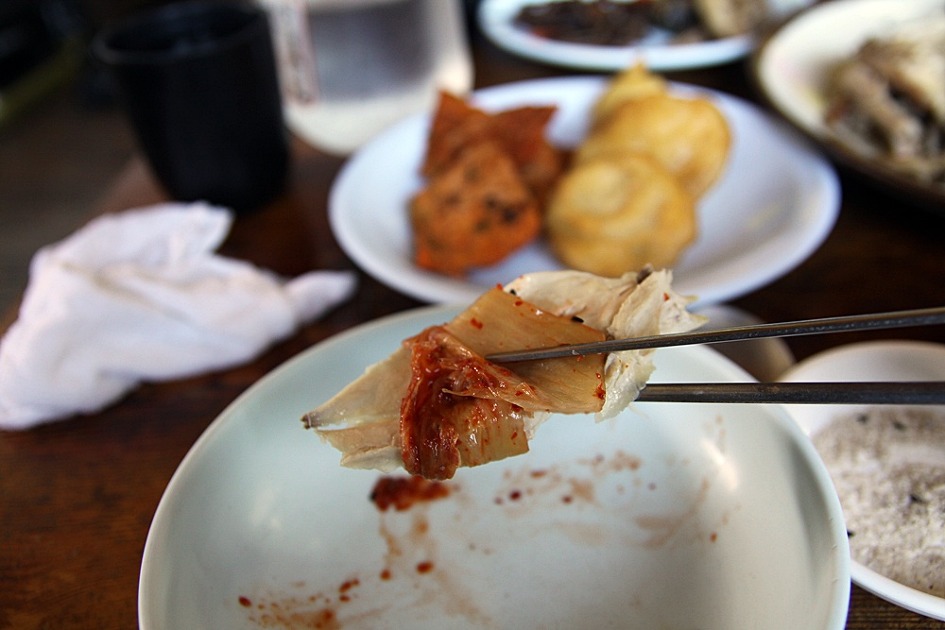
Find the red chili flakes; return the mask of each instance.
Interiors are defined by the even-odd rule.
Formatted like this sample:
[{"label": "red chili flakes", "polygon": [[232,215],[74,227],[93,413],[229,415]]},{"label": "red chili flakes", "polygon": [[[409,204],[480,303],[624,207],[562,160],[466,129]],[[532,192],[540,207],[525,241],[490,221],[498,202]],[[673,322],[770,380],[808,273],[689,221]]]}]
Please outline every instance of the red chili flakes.
[{"label": "red chili flakes", "polygon": [[433,570],[434,566],[432,562],[428,561],[423,561],[417,564],[416,569],[418,573],[423,574],[429,573]]},{"label": "red chili flakes", "polygon": [[716,532],[712,532],[709,537],[710,542],[716,542],[718,538],[718,534]]},{"label": "red chili flakes", "polygon": [[252,606],[252,602],[249,598],[244,596],[240,596],[238,599],[240,605],[248,608]]},{"label": "red chili flakes", "polygon": [[484,324],[482,321],[475,318],[470,318],[469,322],[473,327],[480,330],[484,328]]}]

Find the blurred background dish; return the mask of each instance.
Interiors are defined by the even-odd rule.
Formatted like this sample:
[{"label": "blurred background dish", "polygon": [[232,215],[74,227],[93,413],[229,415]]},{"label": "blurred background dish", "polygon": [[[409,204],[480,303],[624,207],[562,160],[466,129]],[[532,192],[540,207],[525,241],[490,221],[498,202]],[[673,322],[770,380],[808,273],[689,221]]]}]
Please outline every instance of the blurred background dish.
[{"label": "blurred background dish", "polygon": [[[848,344],[812,356],[797,364],[783,375],[781,380],[797,382],[842,381],[904,381],[945,380],[945,345],[927,342],[883,340]],[[940,478],[945,467],[945,445],[940,441],[923,440],[923,444],[909,444],[908,421],[899,432],[901,444],[891,447],[889,437],[881,438],[889,449],[886,456],[871,461],[867,458],[852,474],[842,456],[823,450],[821,454],[829,470],[838,480],[847,479],[838,488],[841,502],[860,500],[844,489],[851,483],[850,474],[870,475],[870,479],[861,481],[870,484],[873,493],[887,486],[872,478],[880,469],[889,468],[890,474],[895,473],[894,464],[901,466],[908,462],[897,462],[899,455],[914,456],[917,464],[931,464],[930,469],[939,469],[933,476]],[[858,561],[854,552],[851,568],[852,579],[860,586],[881,597],[915,612],[945,621],[945,598],[899,582]],[[877,423],[882,417],[867,418],[882,408],[860,405],[787,405],[788,412],[814,440],[834,422],[839,422],[855,414],[861,416],[856,429],[871,430],[867,423]],[[902,415],[903,420],[916,419],[909,414],[937,414],[939,423],[945,419],[945,408],[938,406],[924,407],[884,407],[886,412]],[[883,545],[889,545],[889,556],[908,558],[916,551],[915,546],[893,534],[884,538]],[[860,439],[850,431],[845,431],[843,450],[848,452],[866,443],[866,438]],[[911,498],[887,496],[884,503],[907,510]],[[921,527],[931,531],[932,521],[923,519]],[[902,493],[908,484],[900,478],[896,483]],[[856,545],[855,532],[850,547]],[[942,515],[937,516],[940,528]],[[908,531],[905,526],[898,531]],[[882,429],[874,425],[876,432]],[[937,572],[941,575],[939,562]]]},{"label": "blurred background dish", "polygon": [[[714,8],[708,20],[699,11],[708,11],[714,3],[680,1],[656,3],[639,2],[639,6],[655,7],[660,4],[667,8],[661,10],[651,9],[649,17],[629,30],[640,31],[639,36],[626,37],[627,43],[589,43],[542,36],[515,22],[522,9],[535,8],[540,10],[554,5],[555,0],[481,0],[476,17],[480,29],[495,44],[514,54],[536,61],[567,68],[602,71],[619,71],[634,63],[643,61],[652,70],[683,70],[724,64],[744,58],[755,46],[755,36],[742,27],[753,22],[756,27],[766,21],[780,18],[810,4],[813,0],[757,0],[753,2],[732,3]],[[599,20],[613,32],[616,20],[611,14]],[[633,4],[617,1],[614,5]]]},{"label": "blurred background dish", "polygon": [[[304,430],[297,419],[421,329],[450,319],[456,309],[433,307],[402,313],[355,328],[306,351],[258,382],[214,421],[186,456],[163,494],[148,535],[139,584],[141,630],[256,627],[270,613],[277,619],[332,620],[328,627],[676,627],[840,630],[845,622],[850,588],[847,543],[837,500],[821,462],[799,428],[776,406],[643,403],[609,421],[598,422],[591,416],[554,417],[537,430],[530,453],[464,471],[446,486],[446,497],[402,511],[382,512],[368,499],[382,472],[341,468],[333,448]],[[663,381],[746,379],[747,375],[715,351],[692,346],[658,351],[655,371]]]},{"label": "blurred background dish", "polygon": [[[683,294],[697,296],[700,305],[722,302],[769,283],[805,260],[832,230],[839,207],[839,187],[833,168],[801,136],[745,101],[721,93],[673,83],[674,92],[707,95],[721,108],[732,130],[733,142],[725,172],[699,204],[699,237],[674,268],[674,286]],[[421,269],[413,264],[407,201],[421,184],[419,168],[425,149],[429,115],[411,117],[389,128],[350,158],[334,182],[329,201],[329,217],[334,234],[343,249],[359,266],[382,282],[417,299],[432,302],[471,302],[484,290],[528,272],[562,268],[542,240],[531,244],[497,265],[475,271],[465,278],[454,278]],[[586,133],[589,109],[606,84],[603,77],[566,77],[505,84],[475,92],[473,103],[490,111],[528,104],[555,104],[559,108],[547,131],[554,145],[574,148]]]},{"label": "blurred background dish", "polygon": [[899,25],[945,9],[945,0],[912,0],[907,3],[878,0],[836,0],[816,5],[802,12],[779,27],[760,46],[751,59],[752,78],[764,99],[782,116],[821,145],[836,162],[858,176],[909,203],[939,213],[945,211],[945,185],[925,183],[895,170],[878,157],[870,156],[840,141],[825,123],[828,101],[827,93],[830,74],[838,63],[853,56],[862,43],[872,36],[886,34]]},{"label": "blurred background dish", "polygon": [[483,0],[478,9],[478,22],[482,32],[497,45],[517,55],[540,62],[577,69],[607,71],[618,71],[638,61],[644,61],[651,70],[669,70],[701,67],[721,64],[743,58],[752,49],[752,38],[748,35],[740,35],[721,39],[671,44],[669,32],[654,29],[636,44],[623,46],[606,46],[557,41],[533,34],[515,25],[514,18],[524,5],[542,4],[533,0]]}]

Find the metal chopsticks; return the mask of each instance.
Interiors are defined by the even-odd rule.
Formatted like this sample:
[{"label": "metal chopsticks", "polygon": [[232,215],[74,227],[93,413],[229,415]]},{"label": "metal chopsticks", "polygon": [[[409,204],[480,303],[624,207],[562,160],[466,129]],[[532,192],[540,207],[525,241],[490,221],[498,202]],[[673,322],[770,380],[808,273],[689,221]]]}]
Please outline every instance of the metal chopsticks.
[{"label": "metal chopsticks", "polygon": [[[768,383],[746,382],[694,383],[648,383],[636,400],[644,402],[762,403],[789,404],[866,404],[945,405],[945,381],[922,381],[916,382],[787,382]],[[945,324],[945,307],[932,308],[864,315],[825,318],[653,336],[490,354],[485,359],[494,362],[513,362],[675,346],[716,343],[772,337],[781,337]]]},{"label": "metal chopsticks", "polygon": [[939,381],[915,382],[793,382],[764,383],[750,382],[692,383],[650,383],[640,393],[636,401],[647,402],[764,403],[796,404],[945,405],[945,382]]},{"label": "metal chopsticks", "polygon": [[854,331],[873,330],[932,325],[945,323],[945,307],[931,308],[862,315],[823,318],[781,323],[772,323],[712,330],[650,336],[553,347],[496,353],[486,356],[487,360],[497,363],[524,361],[666,347],[727,342],[772,337],[784,337]]}]

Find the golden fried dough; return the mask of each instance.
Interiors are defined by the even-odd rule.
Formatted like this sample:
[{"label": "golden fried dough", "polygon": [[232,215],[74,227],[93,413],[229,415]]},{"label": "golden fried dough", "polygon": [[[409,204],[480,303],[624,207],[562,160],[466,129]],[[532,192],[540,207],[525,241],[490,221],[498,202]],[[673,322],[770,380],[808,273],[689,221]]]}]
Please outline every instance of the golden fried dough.
[{"label": "golden fried dough", "polygon": [[570,170],[562,177],[546,212],[545,224],[550,244],[556,255],[566,264],[573,268],[607,276],[618,276],[628,271],[642,268],[647,264],[662,267],[671,266],[684,248],[694,240],[698,228],[694,200],[676,178],[655,159],[643,153],[627,153],[619,156],[613,154],[585,160]]},{"label": "golden fried dough", "polygon": [[643,64],[636,64],[615,76],[602,94],[595,103],[592,112],[591,126],[595,126],[601,123],[615,110],[624,103],[628,101],[665,93],[667,88],[666,81],[659,75],[650,73]]},{"label": "golden fried dough", "polygon": [[663,93],[626,101],[618,106],[590,135],[576,153],[576,162],[586,161],[606,154],[645,153],[652,155],[677,177],[694,198],[700,198],[716,180],[724,168],[731,142],[730,132],[725,118],[712,102],[703,98],[682,98]]},{"label": "golden fried dough", "polygon": [[413,198],[410,208],[410,217],[414,235],[414,255],[417,266],[452,275],[461,275],[471,268],[494,264],[535,238],[541,229],[541,213],[537,203],[517,172],[514,161],[494,142],[481,142],[469,147],[444,170],[433,176],[426,187]]}]

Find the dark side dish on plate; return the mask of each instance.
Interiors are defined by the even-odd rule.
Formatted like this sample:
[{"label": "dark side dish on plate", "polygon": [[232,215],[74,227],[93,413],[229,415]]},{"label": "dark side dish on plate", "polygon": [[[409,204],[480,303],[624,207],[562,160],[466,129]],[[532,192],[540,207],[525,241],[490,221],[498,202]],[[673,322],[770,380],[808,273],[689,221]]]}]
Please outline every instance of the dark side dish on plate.
[{"label": "dark side dish on plate", "polygon": [[587,45],[624,46],[639,42],[657,30],[669,34],[670,40],[677,43],[687,43],[709,39],[729,37],[746,33],[765,20],[768,12],[766,3],[762,0],[641,0],[633,2],[613,0],[563,0],[524,5],[515,17],[516,26],[544,38]]},{"label": "dark side dish on plate", "polygon": [[874,157],[889,167],[920,182],[945,187],[945,13],[939,12],[898,26],[891,31],[867,39],[850,58],[844,60],[835,67],[828,88],[828,105],[825,122],[845,145],[861,154]]}]

